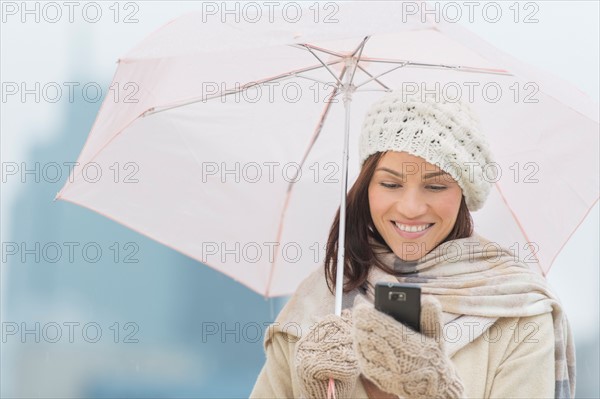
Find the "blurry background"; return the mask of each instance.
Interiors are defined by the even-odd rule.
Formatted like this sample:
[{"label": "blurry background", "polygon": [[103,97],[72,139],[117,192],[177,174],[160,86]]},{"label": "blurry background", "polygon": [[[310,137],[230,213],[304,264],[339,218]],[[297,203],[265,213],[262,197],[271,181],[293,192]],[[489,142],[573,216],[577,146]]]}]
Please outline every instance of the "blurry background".
[{"label": "blurry background", "polygon": [[[64,2],[2,2],[1,51],[1,149],[2,163],[1,230],[2,237],[1,304],[2,333],[0,375],[1,397],[247,397],[264,362],[262,334],[266,325],[275,318],[286,298],[266,300],[227,277],[87,209],[52,199],[67,179],[69,169],[62,163],[75,161],[87,137],[104,96],[113,94],[109,90],[117,59],[153,31],[184,12],[201,9],[199,2],[73,2],[72,16]],[[472,24],[465,17],[459,22],[509,54],[563,77],[599,103],[599,2],[521,2],[519,23],[515,23],[511,3],[501,3],[506,16],[495,24],[476,17]],[[598,316],[599,216],[597,203],[555,262],[548,279],[563,301],[573,327],[577,348],[577,397],[599,398],[599,325]],[[521,22],[536,8],[537,23]],[[22,168],[32,171],[21,178]],[[57,97],[57,85],[63,92]]]}]

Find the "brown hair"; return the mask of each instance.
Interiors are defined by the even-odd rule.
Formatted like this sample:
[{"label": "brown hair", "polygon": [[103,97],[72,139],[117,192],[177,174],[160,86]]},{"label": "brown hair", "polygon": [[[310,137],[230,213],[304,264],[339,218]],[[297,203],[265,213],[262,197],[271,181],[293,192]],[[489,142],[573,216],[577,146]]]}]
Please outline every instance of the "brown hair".
[{"label": "brown hair", "polygon": [[[375,266],[390,274],[394,275],[395,271],[391,270],[377,259],[368,241],[369,237],[391,250],[379,233],[373,223],[370,213],[370,208],[368,196],[368,187],[379,161],[386,152],[377,152],[366,159],[355,182],[347,195],[346,202],[346,232],[345,243],[344,292],[349,292],[360,286],[366,281],[370,267]],[[324,264],[326,280],[329,289],[333,295],[335,288],[335,279],[337,267],[337,258],[339,235],[339,224],[340,212],[339,207],[329,233]],[[473,234],[473,221],[463,194],[455,225],[449,234],[442,242],[469,237]]]}]

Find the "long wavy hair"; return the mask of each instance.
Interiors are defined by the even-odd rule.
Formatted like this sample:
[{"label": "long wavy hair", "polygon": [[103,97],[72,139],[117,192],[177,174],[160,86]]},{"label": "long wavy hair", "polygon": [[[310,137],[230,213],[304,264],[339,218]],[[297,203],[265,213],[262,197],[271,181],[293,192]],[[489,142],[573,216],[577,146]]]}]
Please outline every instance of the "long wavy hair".
[{"label": "long wavy hair", "polygon": [[[345,243],[344,292],[352,291],[365,283],[370,267],[378,267],[385,272],[393,275],[397,274],[376,258],[368,239],[370,237],[391,251],[389,247],[374,225],[370,212],[370,207],[368,195],[368,188],[379,161],[386,152],[377,152],[365,160],[358,177],[348,193],[346,201],[346,228]],[[324,263],[325,274],[328,287],[333,295],[335,289],[335,279],[337,267],[337,260],[339,232],[340,211],[339,207],[329,232]],[[440,243],[472,236],[473,230],[473,221],[463,194],[456,222],[451,231],[444,240]]]}]

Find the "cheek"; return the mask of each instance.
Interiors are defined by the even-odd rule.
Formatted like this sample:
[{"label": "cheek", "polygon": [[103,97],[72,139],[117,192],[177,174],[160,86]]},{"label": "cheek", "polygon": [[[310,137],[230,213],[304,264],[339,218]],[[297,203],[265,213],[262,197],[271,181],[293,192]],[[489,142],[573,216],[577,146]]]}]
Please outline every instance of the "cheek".
[{"label": "cheek", "polygon": [[436,203],[436,212],[441,218],[450,222],[454,222],[457,217],[462,197],[462,192],[456,192],[454,193],[448,193],[449,195],[445,196],[441,196]]},{"label": "cheek", "polygon": [[376,207],[377,205],[376,201],[376,197],[373,193],[372,189],[369,187],[368,193],[369,209],[370,212],[372,217],[374,216]]},{"label": "cheek", "polygon": [[369,188],[368,194],[370,211],[372,217],[375,222],[385,211],[385,202],[383,197],[376,192],[378,191],[374,188]]}]

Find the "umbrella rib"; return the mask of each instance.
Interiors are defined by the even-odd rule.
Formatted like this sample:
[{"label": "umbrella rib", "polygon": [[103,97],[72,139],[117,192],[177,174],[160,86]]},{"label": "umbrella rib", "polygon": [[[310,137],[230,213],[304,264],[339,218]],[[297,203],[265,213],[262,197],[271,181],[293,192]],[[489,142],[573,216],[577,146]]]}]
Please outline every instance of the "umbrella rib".
[{"label": "umbrella rib", "polygon": [[366,61],[376,63],[382,63],[403,64],[412,66],[427,67],[432,67],[448,69],[465,70],[463,71],[473,72],[493,74],[498,74],[502,75],[513,76],[513,74],[503,69],[483,68],[479,67],[475,67],[456,65],[436,64],[417,62],[403,60],[372,58],[365,57],[362,61]]},{"label": "umbrella rib", "polygon": [[354,56],[358,51],[359,53],[358,57],[360,60],[361,55],[367,40],[371,37],[370,36],[366,36],[363,40],[352,53],[351,56],[354,57]]},{"label": "umbrella rib", "polygon": [[[518,227],[527,242],[531,242],[520,221],[515,213],[508,203],[499,185],[496,181],[495,185],[499,193],[502,200],[507,208],[510,212]],[[532,254],[536,260],[536,263],[542,274],[544,277],[546,274],[541,266],[541,262],[534,251]]]},{"label": "umbrella rib", "polygon": [[[202,101],[206,101],[220,98],[227,95],[236,94],[248,88],[245,86],[242,88],[230,91],[220,93],[216,95],[209,97],[187,101],[184,103],[168,106],[158,107],[151,107],[145,111],[140,113],[137,117],[128,122],[123,128],[119,129],[115,135],[111,138],[90,158],[88,162],[92,161],[97,155],[128,127],[138,119],[154,114],[188,105]],[[302,69],[274,76],[255,83],[255,85],[263,84],[268,82],[286,79],[294,77],[299,73],[305,72],[322,68],[321,64],[315,66],[307,67]],[[334,65],[343,61],[342,60],[328,62],[329,65]]]},{"label": "umbrella rib", "polygon": [[[342,83],[338,77],[335,74],[329,67],[326,63],[314,53],[311,48],[305,45],[304,45],[307,50],[318,60],[337,81],[338,85],[342,86]],[[341,62],[341,60],[340,60],[336,62]]]},{"label": "umbrella rib", "polygon": [[576,227],[574,228],[558,250],[554,255],[548,266],[548,271],[549,273],[551,267],[558,256],[562,251],[566,244],[570,241],[572,237],[579,228],[581,225],[585,220],[591,211],[593,209],[600,199],[600,198],[596,198],[596,199],[593,204],[591,204],[585,214],[580,220]]},{"label": "umbrella rib", "polygon": [[[300,75],[297,74],[322,68],[322,65],[316,65],[314,66],[308,67],[295,71],[289,72],[282,74],[256,82],[252,82],[244,85],[237,89],[226,90],[212,96],[209,96],[186,101],[182,103],[173,105],[166,105],[162,107],[152,107],[141,114],[142,117],[169,110],[192,104],[203,101],[218,99],[225,96],[239,93],[251,87],[280,80],[289,79]],[[329,65],[334,65],[343,61],[341,59],[327,63]]]},{"label": "umbrella rib", "polygon": [[358,89],[354,91],[357,92],[388,92],[392,90],[390,89]]},{"label": "umbrella rib", "polygon": [[[302,159],[300,163],[300,170],[306,160],[320,133],[324,124],[325,119],[330,109],[332,102],[331,100],[338,94],[339,90],[339,86],[335,86],[329,98],[326,102],[326,106],[318,123],[309,146],[305,152]],[[291,191],[294,185],[293,183],[296,179],[292,179],[288,186],[288,192],[292,192]],[[342,78],[343,77],[347,69],[345,66],[341,73]]]},{"label": "umbrella rib", "polygon": [[[358,65],[358,63],[361,58],[362,52],[366,43],[370,36],[366,36],[363,40],[352,53],[351,56],[353,58],[358,51],[357,61],[354,66],[350,79],[351,83],[353,79]],[[322,62],[322,61],[312,50],[313,47],[306,44],[301,45],[295,45],[294,47],[307,49],[314,56],[323,64],[337,81],[339,86],[342,84],[340,79],[330,70],[327,65]],[[318,81],[314,79],[308,78],[309,79],[322,83],[326,85],[330,85],[330,83],[326,83],[321,81]],[[329,54],[333,53],[329,52],[316,48],[315,49],[326,52]],[[340,57],[342,55],[332,54],[336,56]],[[360,69],[364,71],[363,67]]]},{"label": "umbrella rib", "polygon": [[372,78],[380,85],[387,90],[390,90],[390,88],[388,87],[383,83],[375,77],[369,72],[364,68],[358,64],[357,64],[360,69],[366,74]]},{"label": "umbrella rib", "polygon": [[331,82],[327,82],[317,79],[297,74],[299,75],[294,75],[297,77],[302,78],[313,81],[319,83],[323,84],[325,86],[334,86],[336,85]]},{"label": "umbrella rib", "polygon": [[370,37],[371,36],[366,36],[358,47],[352,54],[352,56],[354,56],[358,50],[358,55],[353,69],[349,80],[349,84],[351,85],[353,81],[356,70],[361,58],[362,52],[367,41]]},{"label": "umbrella rib", "polygon": [[[336,96],[340,86],[334,86],[331,94],[322,113],[311,140],[308,147],[305,152],[300,163],[300,168],[297,170],[301,170],[323,127],[327,116],[330,110],[332,102],[331,100]],[[286,191],[286,195],[279,222],[276,240],[276,243],[280,241],[282,234],[285,216],[291,196],[291,192],[294,186],[293,182],[296,180],[296,175],[290,182]],[[270,291],[272,281],[276,262],[277,262],[277,253],[275,253],[269,274],[267,282],[266,296],[268,296]],[[347,67],[344,66],[339,77],[341,78],[345,75]]]},{"label": "umbrella rib", "polygon": [[308,49],[309,47],[315,50],[331,55],[341,58],[345,57],[342,54],[329,50],[312,45],[308,44],[294,44],[289,46],[301,49]]},{"label": "umbrella rib", "polygon": [[396,69],[408,66],[409,67],[426,67],[446,69],[454,69],[460,71],[465,71],[476,73],[482,73],[499,74],[513,76],[509,73],[499,72],[504,70],[496,70],[480,68],[473,68],[469,67],[455,66],[439,64],[433,64],[419,63],[408,61],[399,61],[395,62],[388,62],[391,63],[398,63],[401,64],[391,69],[373,77],[373,76],[369,79],[356,86],[357,88],[362,86],[379,77],[394,71]]},{"label": "umbrella rib", "polygon": [[387,71],[383,72],[380,74],[375,76],[371,76],[371,78],[367,80],[356,86],[356,88],[358,88],[384,75],[394,71],[395,70],[403,67],[407,64],[401,64],[403,65],[399,65]]}]

